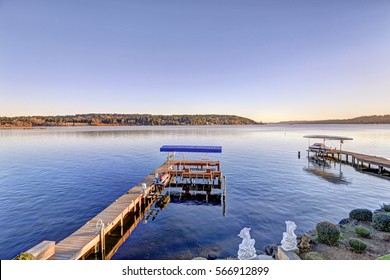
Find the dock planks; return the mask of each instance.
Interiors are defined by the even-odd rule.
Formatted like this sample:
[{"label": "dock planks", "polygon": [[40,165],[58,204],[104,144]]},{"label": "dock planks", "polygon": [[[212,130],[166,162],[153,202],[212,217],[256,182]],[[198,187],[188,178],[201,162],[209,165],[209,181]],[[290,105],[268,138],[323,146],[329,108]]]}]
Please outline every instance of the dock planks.
[{"label": "dock planks", "polygon": [[353,152],[345,151],[340,152],[345,155],[351,156],[355,158],[359,161],[379,166],[384,167],[390,168],[390,160],[386,159],[386,158],[374,156],[363,154]]}]

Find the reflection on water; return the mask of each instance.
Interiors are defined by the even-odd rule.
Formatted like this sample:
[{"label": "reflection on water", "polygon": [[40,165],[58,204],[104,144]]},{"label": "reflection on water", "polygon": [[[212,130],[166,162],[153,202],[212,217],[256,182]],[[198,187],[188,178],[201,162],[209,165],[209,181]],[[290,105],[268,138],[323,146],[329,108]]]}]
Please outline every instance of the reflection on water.
[{"label": "reflection on water", "polygon": [[176,183],[174,187],[169,187],[163,191],[160,191],[143,202],[140,211],[131,211],[123,218],[123,224],[120,223],[115,227],[105,236],[104,247],[103,251],[100,243],[98,244],[88,252],[86,254],[82,259],[97,260],[106,260],[111,259],[123,243],[125,243],[131,234],[136,228],[140,222],[144,225],[155,221],[159,214],[167,208],[170,203],[176,203],[197,206],[222,206],[223,211],[222,214],[225,215],[226,207],[226,195],[220,190],[215,191],[211,185],[198,184],[194,185],[184,185],[178,188]]},{"label": "reflection on water", "polygon": [[323,179],[331,183],[336,185],[341,184],[347,185],[350,183],[347,178],[345,178],[342,171],[341,172],[342,165],[333,161],[333,162],[329,160],[310,157],[308,159],[308,166],[303,169],[310,174],[321,177]]},{"label": "reflection on water", "polygon": [[[200,196],[190,191],[188,197],[185,191],[176,192],[172,187],[170,201],[164,209],[149,216],[147,224],[141,221],[116,252],[112,259],[189,259],[197,256],[222,258],[236,256],[240,239],[237,235],[243,227],[252,227],[251,234],[256,241],[256,248],[261,251],[267,244],[280,242],[285,228],[284,220],[293,220],[297,225],[297,234],[312,229],[318,221],[326,220],[336,222],[347,216],[352,208],[366,208],[374,210],[379,204],[390,203],[390,181],[359,172],[349,165],[316,166],[307,162],[304,152],[307,148],[307,140],[302,137],[309,134],[343,135],[355,138],[344,145],[344,149],[358,152],[390,158],[390,125],[268,125],[264,126],[154,127],[113,127],[51,128],[44,130],[0,130],[0,259],[9,259],[44,240],[60,241],[71,234],[165,161],[166,153],[159,153],[159,147],[166,144],[223,145],[223,153],[213,155],[211,159],[220,160],[223,174],[227,176],[227,190],[226,203],[218,204],[222,199],[215,193],[211,192],[206,204],[204,193]],[[302,158],[297,158],[297,151],[302,151]],[[226,215],[222,214],[226,206]]]}]

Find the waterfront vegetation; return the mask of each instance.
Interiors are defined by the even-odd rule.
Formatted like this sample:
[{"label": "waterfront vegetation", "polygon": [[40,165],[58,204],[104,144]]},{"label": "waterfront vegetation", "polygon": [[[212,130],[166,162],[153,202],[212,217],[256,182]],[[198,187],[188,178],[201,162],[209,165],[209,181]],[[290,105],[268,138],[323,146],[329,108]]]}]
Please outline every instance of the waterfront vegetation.
[{"label": "waterfront vegetation", "polygon": [[0,117],[0,127],[29,127],[52,126],[143,126],[166,125],[242,125],[259,124],[251,119],[233,115],[218,115],[214,114],[202,115],[162,115],[140,114],[78,114],[76,115],[54,116],[31,116],[9,117]]},{"label": "waterfront vegetation", "polygon": [[[329,222],[322,222],[317,224],[316,229],[307,233],[302,235],[301,242],[298,247],[300,248],[299,255],[302,259],[311,260],[323,259],[334,260],[358,260],[381,259],[390,259],[389,251],[390,249],[390,229],[386,227],[388,223],[390,216],[383,208],[375,210],[374,213],[368,209],[360,208],[351,211],[348,218],[342,220],[336,225]],[[304,241],[304,236],[308,236],[310,244],[304,251],[301,245]]]}]

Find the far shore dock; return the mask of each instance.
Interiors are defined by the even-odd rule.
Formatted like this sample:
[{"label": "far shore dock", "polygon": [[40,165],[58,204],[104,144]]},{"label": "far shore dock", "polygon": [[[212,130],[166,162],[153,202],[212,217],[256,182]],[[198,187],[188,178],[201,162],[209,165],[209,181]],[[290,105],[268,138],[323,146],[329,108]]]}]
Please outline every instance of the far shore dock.
[{"label": "far shore dock", "polygon": [[351,165],[357,169],[358,171],[367,172],[386,178],[390,179],[390,160],[385,158],[369,155],[347,151],[333,150],[323,154],[324,158],[329,158],[336,161]]},{"label": "far shore dock", "polygon": [[[308,135],[303,137],[309,139],[308,158],[310,153],[314,153],[317,158],[325,158],[352,165],[354,167],[358,170],[363,172],[367,172],[371,174],[375,174],[384,178],[390,178],[390,160],[385,158],[376,156],[370,155],[354,152],[342,150],[342,144],[347,140],[353,140],[352,138],[339,136],[319,135]],[[332,149],[325,146],[325,140],[335,140],[340,141],[340,149],[335,149],[337,148]],[[315,146],[310,146],[310,139],[322,139],[324,144],[321,146],[313,147]]]}]

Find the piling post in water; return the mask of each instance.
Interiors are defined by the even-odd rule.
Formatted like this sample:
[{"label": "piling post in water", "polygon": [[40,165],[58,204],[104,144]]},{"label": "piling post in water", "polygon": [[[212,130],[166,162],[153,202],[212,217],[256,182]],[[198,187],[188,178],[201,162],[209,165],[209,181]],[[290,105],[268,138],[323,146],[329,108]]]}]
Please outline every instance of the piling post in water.
[{"label": "piling post in water", "polygon": [[95,259],[96,261],[98,259],[99,245],[99,243],[96,243],[94,247]]},{"label": "piling post in water", "polygon": [[222,206],[223,210],[223,216],[226,216],[226,192],[227,194],[226,187],[227,189],[226,184],[226,176],[223,176],[223,208]]},{"label": "piling post in water", "polygon": [[124,228],[124,220],[123,222],[124,218],[124,215],[122,211],[122,213],[120,222],[121,224],[121,236],[123,236],[124,232],[123,234]]},{"label": "piling post in water", "polygon": [[104,230],[105,226],[102,220],[100,219],[99,219],[96,224],[96,229],[97,227],[100,231],[100,248],[102,260],[105,260],[105,237]]},{"label": "piling post in water", "polygon": [[105,260],[105,241],[104,228],[104,224],[102,224],[100,238],[101,242],[101,246],[102,260]]}]

